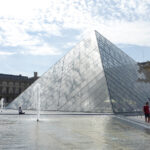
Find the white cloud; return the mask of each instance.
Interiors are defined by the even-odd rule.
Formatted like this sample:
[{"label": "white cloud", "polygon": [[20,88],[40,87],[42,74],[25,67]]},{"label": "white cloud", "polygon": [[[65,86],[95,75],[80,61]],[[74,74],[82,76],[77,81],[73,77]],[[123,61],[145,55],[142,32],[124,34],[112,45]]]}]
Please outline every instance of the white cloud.
[{"label": "white cloud", "polygon": [[[60,37],[59,27],[56,26],[58,25],[48,24],[41,24],[37,22],[36,23],[32,22],[27,24],[21,23],[13,20],[7,19],[6,19],[2,21],[4,22],[2,23],[0,23],[0,27],[2,28],[3,32],[1,32],[0,39],[2,39],[0,42],[3,46],[28,46],[26,45],[32,46],[40,43],[42,39],[42,35],[41,37],[40,32],[46,32],[49,36],[54,35],[59,35]],[[39,32],[39,34],[37,34],[37,36],[27,33],[29,32],[33,32],[37,33]]]},{"label": "white cloud", "polygon": [[0,55],[14,55],[15,53],[14,52],[10,52],[0,51]]},{"label": "white cloud", "polygon": [[111,33],[113,33],[107,36],[110,37],[112,41],[114,41],[116,43],[131,44],[143,46],[150,46],[150,30],[149,25],[150,27],[150,21],[149,23],[145,22],[133,22],[129,23],[125,22],[119,22],[115,24],[115,26],[114,31],[111,27],[110,32]]},{"label": "white cloud", "polygon": [[[86,10],[85,7],[79,11],[73,7],[73,4],[70,6],[74,8],[67,9],[69,10],[71,9],[73,11],[69,11],[68,15],[64,18],[64,27],[67,28],[81,29],[82,33],[88,30],[97,30],[113,42],[118,43],[127,44],[131,44],[143,46],[150,46],[150,19],[148,15],[146,15],[150,13],[150,9],[148,9],[148,4],[149,6],[150,2],[142,0],[143,1],[132,0],[128,2],[123,0],[118,1],[115,5],[112,5],[112,1],[108,1],[104,5],[103,1],[100,1],[96,4],[90,3]],[[93,12],[93,8],[98,11]]]},{"label": "white cloud", "polygon": [[[45,47],[44,35],[53,36],[53,35],[63,37],[61,30],[66,29],[76,29],[80,30],[82,34],[88,30],[95,29],[101,32],[105,36],[112,41],[116,43],[132,44],[139,45],[150,46],[150,16],[148,15],[150,11],[149,7],[150,1],[146,0],[132,0],[128,1],[124,0],[120,0],[116,1],[110,0],[105,1],[101,0],[94,1],[78,0],[74,1],[70,0],[26,0],[0,0],[0,45],[5,46],[16,46],[23,47],[27,50],[21,53],[35,54],[42,55],[47,53],[48,55],[53,54],[57,51],[54,47],[57,43],[50,47],[47,43]],[[72,43],[67,43],[66,46],[71,46]]]},{"label": "white cloud", "polygon": [[63,47],[64,48],[70,48],[76,45],[78,43],[74,42],[70,42],[66,43]]},{"label": "white cloud", "polygon": [[110,21],[105,24],[105,25],[97,23],[94,26],[93,24],[93,29],[95,26],[95,30],[99,31],[99,32],[111,41],[118,44],[130,44],[142,46],[150,46],[150,27],[149,29],[150,23],[148,22],[118,22],[120,21],[116,22]]},{"label": "white cloud", "polygon": [[12,0],[14,1],[10,0],[0,0],[0,15],[3,16],[11,17],[16,18],[22,19],[23,17],[26,21],[26,19],[30,19],[34,18],[37,14],[38,9],[44,9],[49,7],[50,1],[48,0]]},{"label": "white cloud", "polygon": [[21,54],[32,55],[44,55],[42,56],[47,55],[59,55],[62,53],[60,51],[53,47],[48,46],[50,45],[44,44],[45,45],[35,46],[31,46],[29,50],[27,46],[26,50],[24,50],[20,52]]},{"label": "white cloud", "polygon": [[[47,34],[50,38],[51,35],[60,36],[61,36],[60,28],[57,24],[53,23],[47,22],[45,17],[47,9],[50,5],[50,1],[48,0],[20,0],[16,0],[10,1],[12,0],[6,0],[4,1],[0,0],[0,45],[4,47],[20,47],[27,48],[30,52],[33,47],[39,52],[39,45],[43,45],[44,41],[44,39],[43,35]],[[51,49],[51,46],[49,46],[49,49]],[[48,53],[49,55],[49,51],[47,51]]]}]

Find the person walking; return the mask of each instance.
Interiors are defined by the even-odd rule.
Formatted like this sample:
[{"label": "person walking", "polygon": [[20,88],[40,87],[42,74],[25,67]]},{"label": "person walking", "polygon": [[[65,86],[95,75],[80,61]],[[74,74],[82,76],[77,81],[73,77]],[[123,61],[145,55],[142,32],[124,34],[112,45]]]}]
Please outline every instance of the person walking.
[{"label": "person walking", "polygon": [[145,122],[149,123],[150,121],[150,117],[149,104],[147,101],[145,106],[143,106],[143,110],[145,117]]}]

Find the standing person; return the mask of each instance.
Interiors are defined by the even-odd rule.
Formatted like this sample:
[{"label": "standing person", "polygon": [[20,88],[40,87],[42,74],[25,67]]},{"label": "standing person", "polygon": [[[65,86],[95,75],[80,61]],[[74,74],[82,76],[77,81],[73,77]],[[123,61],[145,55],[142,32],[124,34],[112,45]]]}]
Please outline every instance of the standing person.
[{"label": "standing person", "polygon": [[145,106],[143,106],[143,110],[145,117],[145,122],[149,122],[148,123],[150,122],[150,117],[149,104],[147,101]]}]

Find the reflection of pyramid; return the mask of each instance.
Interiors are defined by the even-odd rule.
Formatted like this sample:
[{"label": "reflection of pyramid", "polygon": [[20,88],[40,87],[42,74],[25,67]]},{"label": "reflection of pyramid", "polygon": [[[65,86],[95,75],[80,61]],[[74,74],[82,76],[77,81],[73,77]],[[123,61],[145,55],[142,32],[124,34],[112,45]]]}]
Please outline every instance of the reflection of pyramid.
[{"label": "reflection of pyramid", "polygon": [[128,56],[113,44],[97,32],[95,31],[90,34],[88,38],[87,38],[82,41],[52,67],[40,78],[35,82],[9,105],[8,108],[16,109],[21,106],[25,109],[35,109],[36,105],[36,100],[34,94],[34,87],[37,82],[41,85],[41,106],[42,110],[54,110],[69,111],[102,112],[131,112],[141,110],[142,105],[143,105],[148,97],[150,97],[150,85],[145,83],[141,83],[137,82],[138,77],[137,66],[135,61]]}]

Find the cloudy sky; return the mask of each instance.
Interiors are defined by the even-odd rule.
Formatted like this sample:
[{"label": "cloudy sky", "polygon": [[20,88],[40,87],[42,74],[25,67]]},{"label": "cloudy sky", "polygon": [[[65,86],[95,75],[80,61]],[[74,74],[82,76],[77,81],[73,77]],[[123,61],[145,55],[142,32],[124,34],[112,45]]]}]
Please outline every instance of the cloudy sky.
[{"label": "cloudy sky", "polygon": [[83,35],[90,30],[96,30],[113,42],[125,52],[137,61],[145,61],[150,60],[150,0],[76,0],[0,0],[0,73],[14,74],[18,75],[19,74],[31,76],[35,70],[41,75],[73,47],[76,43],[80,41]]}]

